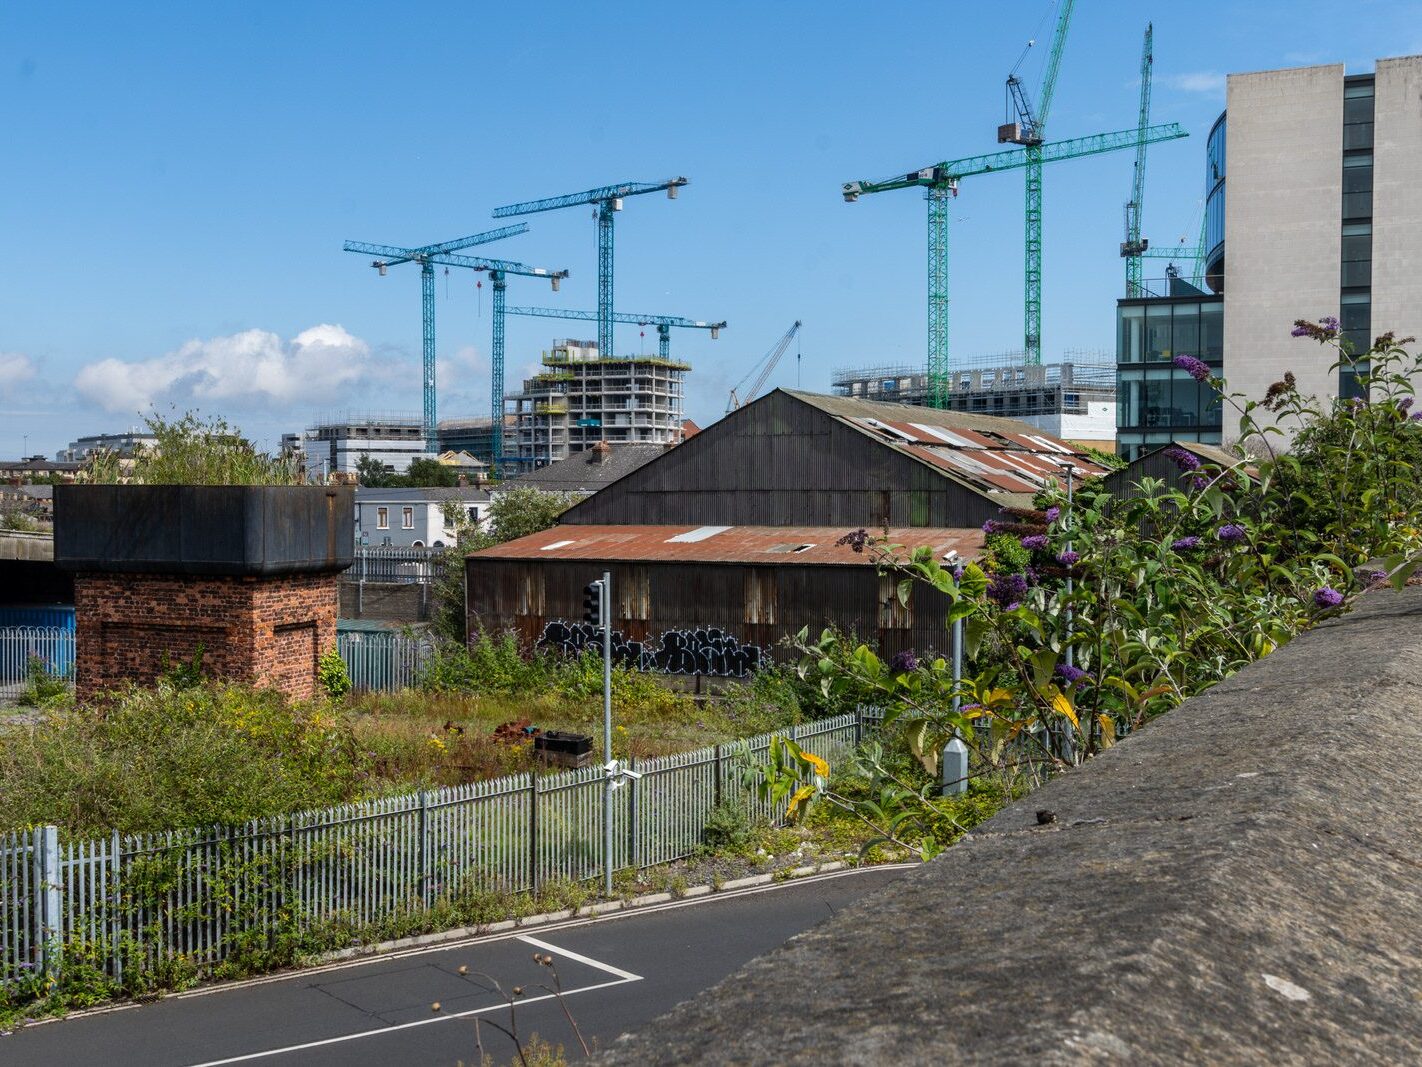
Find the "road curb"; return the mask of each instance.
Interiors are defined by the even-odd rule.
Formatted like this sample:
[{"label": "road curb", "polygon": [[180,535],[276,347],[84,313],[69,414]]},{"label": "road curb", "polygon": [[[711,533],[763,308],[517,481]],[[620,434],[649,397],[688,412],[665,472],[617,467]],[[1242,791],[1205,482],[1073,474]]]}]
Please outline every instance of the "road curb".
[{"label": "road curb", "polygon": [[805,866],[730,880],[718,886],[704,884],[690,887],[678,894],[663,892],[646,894],[626,900],[604,901],[581,907],[474,926],[465,927],[340,949],[315,958],[311,966],[316,966],[433,945],[451,941],[460,941],[520,929],[534,928],[575,918],[597,917],[682,899],[704,896],[845,869],[848,865],[842,861],[832,861],[822,864]]}]

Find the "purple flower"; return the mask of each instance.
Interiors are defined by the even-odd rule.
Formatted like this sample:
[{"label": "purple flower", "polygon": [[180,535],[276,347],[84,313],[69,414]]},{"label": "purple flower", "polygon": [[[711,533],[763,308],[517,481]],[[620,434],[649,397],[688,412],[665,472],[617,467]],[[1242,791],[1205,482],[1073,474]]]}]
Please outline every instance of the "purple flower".
[{"label": "purple flower", "polygon": [[987,592],[988,597],[1006,610],[1012,610],[1026,595],[1029,588],[1026,578],[1022,574],[996,575],[990,583]]},{"label": "purple flower", "polygon": [[1022,537],[1020,540],[1022,547],[1034,551],[1042,551],[1047,549],[1049,542],[1048,536],[1041,534],[1035,534]]},{"label": "purple flower", "polygon": [[918,662],[912,649],[901,651],[894,656],[891,662],[891,670],[895,672],[910,672],[916,670]]},{"label": "purple flower", "polygon": [[1341,327],[1339,319],[1331,316],[1326,316],[1319,320],[1321,326],[1325,329],[1332,332],[1338,332]]},{"label": "purple flower", "polygon": [[990,519],[983,523],[981,529],[984,534],[992,534],[999,531],[1002,524],[996,520]]},{"label": "purple flower", "polygon": [[961,582],[965,569],[965,565],[961,564],[953,568],[951,573],[955,582]]},{"label": "purple flower", "polygon": [[1371,586],[1388,579],[1388,571],[1377,569],[1367,569],[1365,570],[1360,570],[1357,574],[1359,581],[1366,586]]},{"label": "purple flower", "polygon": [[1175,367],[1186,371],[1190,376],[1198,382],[1206,382],[1210,377],[1210,369],[1207,364],[1195,357],[1185,354],[1175,355],[1172,362]]},{"label": "purple flower", "polygon": [[1339,332],[1341,325],[1337,317],[1327,316],[1322,318],[1316,323],[1301,319],[1295,321],[1295,327],[1291,332],[1291,336],[1300,337],[1307,336],[1321,342],[1333,339]]},{"label": "purple flower", "polygon": [[1247,540],[1247,531],[1245,527],[1239,524],[1229,523],[1221,526],[1216,532],[1217,539],[1223,542],[1232,543]]},{"label": "purple flower", "polygon": [[1056,522],[1060,514],[1060,508],[1057,506],[1052,506],[1046,509],[1045,516],[1048,523]]},{"label": "purple flower", "polygon": [[1201,546],[1201,537],[1192,535],[1174,541],[1171,546],[1172,551],[1185,551],[1197,549]]},{"label": "purple flower", "polygon": [[844,535],[836,541],[836,545],[842,546],[847,545],[856,553],[862,553],[869,538],[865,529],[861,528]]},{"label": "purple flower", "polygon": [[1055,669],[1055,673],[1069,684],[1073,684],[1083,679],[1090,679],[1091,675],[1086,671],[1077,667],[1063,663],[1058,665]]},{"label": "purple flower", "polygon": [[1070,567],[1075,565],[1080,559],[1080,554],[1072,550],[1065,550],[1057,556],[1058,562],[1065,566]]},{"label": "purple flower", "polygon": [[1316,591],[1313,596],[1314,602],[1317,607],[1324,609],[1337,607],[1342,604],[1344,597],[1342,593],[1330,587],[1323,587]]},{"label": "purple flower", "polygon": [[1177,446],[1171,446],[1165,450],[1164,455],[1175,464],[1180,471],[1189,473],[1198,470],[1201,466],[1201,462],[1195,455],[1184,449]]},{"label": "purple flower", "polygon": [[1301,324],[1295,326],[1290,332],[1292,337],[1302,337],[1311,335],[1314,331],[1312,327]]},{"label": "purple flower", "polygon": [[1409,396],[1400,400],[1397,406],[1400,413],[1405,413],[1412,407],[1415,401],[1415,397]]},{"label": "purple flower", "polygon": [[1409,417],[1410,421],[1422,421],[1422,411],[1412,413]]},{"label": "purple flower", "polygon": [[1196,475],[1191,478],[1191,487],[1195,490],[1201,490],[1207,487],[1210,483],[1209,479],[1202,475]]}]

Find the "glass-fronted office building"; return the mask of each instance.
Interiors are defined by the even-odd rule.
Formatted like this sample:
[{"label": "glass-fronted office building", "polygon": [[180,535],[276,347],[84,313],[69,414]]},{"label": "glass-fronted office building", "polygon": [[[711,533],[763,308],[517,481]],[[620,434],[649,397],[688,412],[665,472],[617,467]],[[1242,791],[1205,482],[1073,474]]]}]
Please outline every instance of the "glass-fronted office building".
[{"label": "glass-fronted office building", "polygon": [[1204,293],[1180,282],[1180,288],[1192,291],[1181,295],[1120,300],[1118,307],[1118,337],[1117,452],[1128,460],[1172,440],[1220,443],[1223,417],[1216,392],[1171,363],[1176,355],[1189,355],[1204,361],[1219,375],[1223,361],[1223,296]]},{"label": "glass-fronted office building", "polygon": [[[1300,368],[1308,359],[1303,353],[1270,359],[1252,344],[1247,362],[1227,373],[1224,364],[1224,320],[1229,297],[1226,266],[1227,115],[1221,114],[1207,137],[1202,287],[1191,286],[1177,273],[1161,281],[1145,281],[1142,294],[1118,301],[1118,452],[1128,459],[1172,440],[1218,443],[1226,432],[1217,395],[1170,365],[1175,354],[1191,354],[1255,396],[1296,357]],[[1337,307],[1343,341],[1359,352],[1368,350],[1373,335],[1374,149],[1376,75],[1368,74],[1342,77],[1341,204],[1315,195],[1320,212],[1336,211],[1339,230],[1339,261]],[[1278,283],[1270,302],[1291,307],[1293,316],[1320,316],[1328,309],[1310,305],[1291,287],[1287,265],[1264,278]],[[1358,394],[1355,374],[1367,368],[1360,363],[1355,371],[1344,367],[1334,379],[1314,383],[1318,393],[1344,398]],[[1288,165],[1261,166],[1256,157],[1248,181],[1290,188]],[[1260,219],[1250,234],[1235,234],[1236,244],[1249,240],[1255,248],[1274,239],[1269,220]],[[1259,316],[1258,279],[1244,278],[1257,292],[1245,304]],[[1294,255],[1294,262],[1308,262],[1307,252]],[[1245,79],[1275,77],[1270,72]],[[1270,102],[1271,109],[1291,106]]]}]

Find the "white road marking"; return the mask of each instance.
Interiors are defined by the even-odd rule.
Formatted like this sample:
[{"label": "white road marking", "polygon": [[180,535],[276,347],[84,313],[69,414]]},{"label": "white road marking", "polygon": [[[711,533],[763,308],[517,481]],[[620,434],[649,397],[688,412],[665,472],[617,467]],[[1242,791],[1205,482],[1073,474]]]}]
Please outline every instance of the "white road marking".
[{"label": "white road marking", "polygon": [[643,977],[629,972],[525,935],[520,935],[518,939],[560,957],[570,959],[595,969],[601,970],[628,981],[640,981]]},{"label": "white road marking", "polygon": [[[371,1037],[383,1036],[404,1030],[509,1009],[507,1004],[501,1003],[455,1013],[441,1014],[407,1023],[387,1026],[294,1045],[254,1052],[192,1065],[192,1067],[220,1067],[338,1044]],[[640,977],[590,960],[540,942],[533,942],[543,948],[566,957],[584,961],[599,969],[626,976],[610,981],[563,991],[564,997],[644,980]],[[559,994],[549,993],[544,995],[518,998],[519,1006],[555,999]]]}]

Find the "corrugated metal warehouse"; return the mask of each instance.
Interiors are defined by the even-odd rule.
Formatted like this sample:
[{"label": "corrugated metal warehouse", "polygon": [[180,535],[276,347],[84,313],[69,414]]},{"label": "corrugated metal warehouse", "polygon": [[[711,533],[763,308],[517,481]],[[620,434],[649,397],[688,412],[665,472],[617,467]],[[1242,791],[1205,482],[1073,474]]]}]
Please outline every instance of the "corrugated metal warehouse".
[{"label": "corrugated metal warehouse", "polygon": [[835,543],[859,527],[908,548],[931,544],[937,554],[971,558],[982,550],[981,525],[1007,505],[1028,505],[1034,493],[1072,469],[1078,481],[1103,471],[1073,447],[1014,420],[776,389],[565,511],[558,527],[468,556],[466,575],[469,630],[516,631],[524,640],[575,649],[591,637],[591,627],[581,628],[583,587],[609,569],[614,575],[613,619],[623,658],[657,669],[735,675],[787,635],[831,624],[877,643],[885,656],[906,649],[948,651],[943,598],[927,589],[917,589],[907,609],[898,604],[893,578],[878,574],[873,556]]},{"label": "corrugated metal warehouse", "polygon": [[1049,480],[1063,478],[1062,464],[1069,462],[1083,475],[1101,474],[1103,470],[1069,445],[1017,420],[778,389],[738,410],[565,512],[564,524],[621,524],[844,525],[848,527],[978,527],[1006,504],[1022,505]]},{"label": "corrugated metal warehouse", "polygon": [[[576,650],[594,637],[591,627],[581,627],[584,587],[607,570],[612,572],[614,628],[627,656],[643,667],[679,673],[740,675],[757,666],[776,644],[808,625],[815,637],[826,624],[875,642],[886,656],[905,649],[947,651],[944,621],[948,603],[941,593],[917,588],[906,607],[897,599],[895,578],[877,573],[874,554],[835,543],[847,532],[844,527],[602,526],[560,526],[480,552],[469,560],[467,593],[471,628],[516,632],[525,643]],[[981,530],[894,529],[887,532],[890,544],[931,545],[939,558],[972,558],[982,549]]]}]

